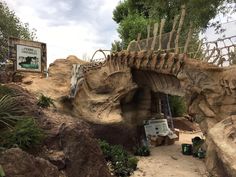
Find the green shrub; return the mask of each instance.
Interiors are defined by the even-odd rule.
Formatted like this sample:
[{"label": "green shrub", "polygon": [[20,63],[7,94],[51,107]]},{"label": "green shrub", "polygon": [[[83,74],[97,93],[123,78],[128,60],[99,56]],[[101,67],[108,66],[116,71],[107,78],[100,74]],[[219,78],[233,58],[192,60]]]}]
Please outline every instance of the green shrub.
[{"label": "green shrub", "polygon": [[183,116],[184,113],[186,113],[186,105],[183,97],[175,96],[170,96],[169,99],[170,97],[169,102],[170,100],[170,106],[173,118],[174,117],[178,117]]},{"label": "green shrub", "polygon": [[130,154],[126,151],[125,151],[123,147],[119,145],[115,145],[113,146],[109,144],[105,141],[99,140],[99,142],[101,149],[102,150],[106,160],[111,162],[112,167],[112,171],[116,176],[121,177],[125,177],[130,176],[133,171],[136,170],[138,161],[138,159]]},{"label": "green shrub", "polygon": [[122,146],[118,145],[113,145],[115,146],[111,146],[111,160],[113,164],[114,162],[114,166],[117,162],[123,162],[127,160],[126,157],[127,159],[128,155],[127,151],[124,150]]},{"label": "green shrub", "polygon": [[37,105],[43,108],[47,108],[51,106],[51,105],[55,107],[54,102],[54,100],[53,99],[42,94],[41,95],[39,98]]},{"label": "green shrub", "polygon": [[41,144],[42,139],[43,141],[44,135],[42,129],[39,128],[36,122],[33,118],[25,118],[17,121],[15,127],[12,128],[14,129],[9,129],[3,132],[0,138],[1,142],[0,141],[0,146],[8,148],[10,148],[16,145],[21,148],[25,150],[36,146]]},{"label": "green shrub", "polygon": [[128,162],[127,163],[129,164],[127,164],[129,168],[133,169],[134,170],[138,169],[137,168],[138,159],[136,157],[132,156],[128,158]]},{"label": "green shrub", "polygon": [[15,96],[5,95],[0,98],[0,128],[4,127],[8,127],[10,128],[14,125],[17,120],[21,118],[21,116],[24,112],[24,107],[19,104],[19,100],[23,98],[19,96]]},{"label": "green shrub", "polygon": [[150,154],[150,152],[149,147],[145,146],[140,146],[142,147],[136,147],[134,150],[135,153],[133,153],[137,156],[149,156]]},{"label": "green shrub", "polygon": [[126,177],[130,176],[130,175],[133,171],[132,169],[128,167],[125,163],[121,161],[117,161],[115,165],[113,165],[113,172],[116,176],[121,177]]},{"label": "green shrub", "polygon": [[0,83],[0,98],[6,95],[13,95],[14,93],[14,91],[6,86],[5,85],[1,85]]},{"label": "green shrub", "polygon": [[103,140],[100,140],[98,141],[101,149],[105,158],[107,161],[111,161],[111,146],[110,146],[108,142],[107,144],[107,142]]}]

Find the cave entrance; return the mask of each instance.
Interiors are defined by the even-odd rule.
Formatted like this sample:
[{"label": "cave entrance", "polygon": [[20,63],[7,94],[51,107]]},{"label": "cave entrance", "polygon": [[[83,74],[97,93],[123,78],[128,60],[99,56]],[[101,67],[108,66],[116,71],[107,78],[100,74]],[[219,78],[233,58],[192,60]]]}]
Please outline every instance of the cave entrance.
[{"label": "cave entrance", "polygon": [[[149,139],[146,137],[145,128],[148,122],[153,121],[158,121],[150,119],[166,119],[168,125],[169,131],[168,135],[159,135],[157,131],[155,138],[157,138],[154,143],[158,142],[158,145],[169,144],[173,144],[176,137],[170,140],[171,134],[177,132],[175,128],[184,127],[182,130],[192,129],[193,125],[189,122],[182,117],[178,118],[173,118],[172,115],[176,115],[173,109],[173,97],[175,101],[174,104],[176,104],[184,94],[180,86],[180,82],[175,76],[167,74],[162,74],[151,71],[132,70],[132,80],[137,86],[136,88],[128,93],[120,100],[121,112],[123,119],[131,125],[134,126],[137,133],[137,143],[138,141],[141,145],[143,141]],[[161,122],[164,122],[164,120],[157,120]],[[181,100],[183,103],[184,101],[182,98]]]},{"label": "cave entrance", "polygon": [[171,128],[173,128],[173,123],[172,119],[170,119],[172,116],[169,103],[169,97],[167,94],[160,92],[154,92],[148,87],[140,87],[136,89],[137,90],[131,92],[122,99],[121,100],[121,105],[122,115],[124,119],[128,121],[132,124],[140,125],[143,124],[143,120],[147,120],[151,118],[166,118],[168,119],[168,123]]},{"label": "cave entrance", "polygon": [[122,115],[127,122],[128,120],[131,124],[142,125],[144,120],[147,120],[151,118],[167,118],[168,122],[170,128],[174,128],[173,125],[172,116],[170,108],[169,99],[169,95],[184,95],[181,93],[180,84],[179,80],[174,76],[170,75],[157,73],[152,71],[145,71],[132,69],[132,76],[133,82],[137,84],[137,88],[128,93],[122,100],[121,98],[120,106],[121,104]]}]

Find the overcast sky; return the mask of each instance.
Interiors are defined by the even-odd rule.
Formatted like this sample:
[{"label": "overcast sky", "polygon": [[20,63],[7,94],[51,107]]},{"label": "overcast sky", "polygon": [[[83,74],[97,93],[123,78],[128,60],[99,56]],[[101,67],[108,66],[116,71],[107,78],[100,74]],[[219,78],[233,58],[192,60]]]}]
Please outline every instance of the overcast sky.
[{"label": "overcast sky", "polygon": [[[103,49],[110,49],[112,41],[119,39],[117,31],[117,24],[112,19],[112,13],[114,8],[116,7],[120,0],[6,0],[7,3],[10,9],[14,10],[16,14],[22,22],[29,23],[30,27],[37,29],[37,36],[39,41],[47,43],[48,59],[48,64],[59,58],[65,58],[69,55],[75,55],[79,58],[83,58],[86,53],[88,57],[91,57],[95,51],[100,48]],[[228,29],[225,35],[229,36],[236,33],[236,21],[229,24],[225,24]],[[208,36],[208,40],[214,40],[221,36],[214,35],[213,29],[209,29],[204,36]],[[217,19],[223,22],[228,20],[218,15]],[[230,21],[236,20],[235,14],[231,20]]]},{"label": "overcast sky", "polygon": [[37,29],[37,36],[39,41],[47,43],[48,57],[49,63],[58,58],[65,58],[69,55],[73,54],[81,58],[86,54],[91,57],[95,51],[100,48],[103,49],[110,49],[112,41],[119,38],[116,30],[117,24],[112,19],[112,12],[120,0],[47,0],[6,0],[7,3],[10,9],[14,10],[17,16],[25,23],[29,23],[30,27]]}]

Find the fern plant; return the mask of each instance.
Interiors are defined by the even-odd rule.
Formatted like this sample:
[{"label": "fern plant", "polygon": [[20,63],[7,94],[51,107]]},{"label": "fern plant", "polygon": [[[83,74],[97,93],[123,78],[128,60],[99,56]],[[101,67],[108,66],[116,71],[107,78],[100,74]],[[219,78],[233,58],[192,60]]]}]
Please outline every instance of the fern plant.
[{"label": "fern plant", "polygon": [[54,100],[53,99],[42,94],[41,95],[39,98],[37,105],[43,108],[47,108],[51,106],[51,105],[55,107],[54,102]]},{"label": "fern plant", "polygon": [[127,152],[122,146],[118,145],[111,145],[104,140],[98,140],[99,144],[105,158],[105,159],[111,163],[111,169],[114,174],[119,177],[126,177],[130,176],[137,167],[138,159],[132,155]]},{"label": "fern plant", "polygon": [[0,98],[0,127],[7,127],[11,128],[14,123],[23,116],[20,116],[24,113],[24,109],[23,106],[19,105],[19,99],[21,99],[23,98],[19,96],[15,96],[5,95]]},{"label": "fern plant", "polygon": [[14,95],[14,91],[6,86],[1,84],[0,85],[0,98],[5,95]]},{"label": "fern plant", "polygon": [[1,134],[0,140],[0,146],[7,148],[11,148],[12,147],[17,146],[25,150],[29,149],[38,145],[40,145],[44,137],[44,135],[43,131],[37,124],[34,118],[30,117],[24,117],[16,122],[16,125],[10,131],[9,129],[5,131]]}]

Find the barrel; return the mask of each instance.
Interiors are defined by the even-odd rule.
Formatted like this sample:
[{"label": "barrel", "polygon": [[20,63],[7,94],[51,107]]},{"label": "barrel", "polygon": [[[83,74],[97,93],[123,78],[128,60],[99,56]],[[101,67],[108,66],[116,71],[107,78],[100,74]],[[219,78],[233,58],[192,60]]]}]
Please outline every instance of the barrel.
[{"label": "barrel", "polygon": [[182,144],[182,153],[185,155],[192,155],[192,145],[190,144]]}]

